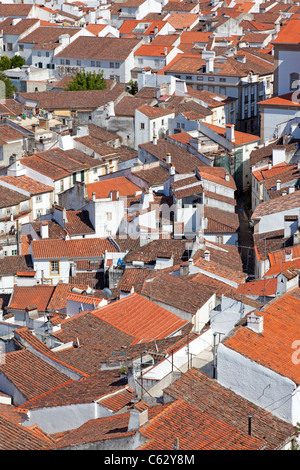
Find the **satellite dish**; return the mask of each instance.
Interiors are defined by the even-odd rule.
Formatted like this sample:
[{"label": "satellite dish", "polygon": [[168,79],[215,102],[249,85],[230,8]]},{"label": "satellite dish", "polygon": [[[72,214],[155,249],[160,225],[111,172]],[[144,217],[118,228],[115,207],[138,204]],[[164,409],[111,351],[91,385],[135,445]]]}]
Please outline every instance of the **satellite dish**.
[{"label": "satellite dish", "polygon": [[113,296],[113,294],[111,290],[112,289],[106,288],[104,288],[103,291],[104,298],[109,299]]}]

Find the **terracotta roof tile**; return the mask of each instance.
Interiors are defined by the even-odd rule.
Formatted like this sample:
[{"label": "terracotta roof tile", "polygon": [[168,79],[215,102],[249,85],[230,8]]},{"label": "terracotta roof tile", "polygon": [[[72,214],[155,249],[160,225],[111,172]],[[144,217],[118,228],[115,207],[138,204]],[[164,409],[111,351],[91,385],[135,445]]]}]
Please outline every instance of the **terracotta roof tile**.
[{"label": "terracotta roof tile", "polygon": [[137,192],[141,192],[141,188],[124,176],[119,177],[111,178],[105,180],[101,180],[96,182],[87,184],[87,192],[89,197],[91,198],[94,191],[96,198],[108,198],[112,190],[113,191],[118,191],[120,197],[131,196],[135,196]]},{"label": "terracotta roof tile", "polygon": [[165,389],[165,393],[175,399],[182,399],[191,404],[210,414],[213,418],[232,426],[237,431],[245,435],[248,431],[248,415],[252,414],[251,432],[252,436],[261,442],[266,446],[266,450],[274,450],[281,447],[288,440],[294,435],[295,427],[245,399],[231,390],[222,386],[219,382],[202,373],[194,368],[192,368],[179,379]]},{"label": "terracotta roof tile", "polygon": [[216,418],[208,411],[204,411],[197,406],[187,403],[181,399],[177,399],[164,411],[158,415],[146,425],[143,425],[139,432],[147,441],[138,448],[138,450],[172,450],[176,436],[179,440],[180,449],[185,450],[259,450],[263,445],[263,441],[248,435],[246,431],[242,432],[233,425],[228,424],[225,420],[220,420]]},{"label": "terracotta roof tile", "polygon": [[[300,382],[300,375],[298,369],[292,361],[291,346],[299,337],[299,322],[300,300],[293,295],[293,291],[290,292],[274,299],[268,303],[260,313],[263,317],[263,334],[258,334],[246,327],[238,327],[224,340],[223,344],[230,349],[232,349],[255,362],[279,374],[292,380],[298,385]],[[283,333],[285,340],[282,340]]]},{"label": "terracotta roof tile", "polygon": [[44,312],[46,309],[54,290],[54,286],[40,285],[27,287],[21,286],[15,286],[11,299],[9,306],[9,310],[23,310],[27,307],[35,305],[39,312]]},{"label": "terracotta roof tile", "polygon": [[136,293],[133,293],[126,297],[93,311],[94,315],[119,328],[123,331],[137,338],[136,342],[144,342],[154,338],[159,339],[172,335],[186,325],[187,321],[183,320],[165,309]]},{"label": "terracotta roof tile", "polygon": [[64,258],[83,258],[81,259],[90,258],[102,258],[106,250],[112,252],[116,252],[117,250],[113,244],[106,238],[92,238],[90,239],[86,238],[84,239],[76,239],[72,240],[56,239],[55,240],[47,239],[33,240],[31,244],[34,259],[47,259],[51,258],[55,259]]},{"label": "terracotta roof tile", "polygon": [[45,361],[39,358],[28,350],[20,350],[5,354],[5,363],[0,365],[1,373],[5,375],[8,380],[15,386],[26,400],[29,400],[38,396],[48,391],[69,381],[70,380],[68,376],[60,372],[54,367],[50,365]]}]

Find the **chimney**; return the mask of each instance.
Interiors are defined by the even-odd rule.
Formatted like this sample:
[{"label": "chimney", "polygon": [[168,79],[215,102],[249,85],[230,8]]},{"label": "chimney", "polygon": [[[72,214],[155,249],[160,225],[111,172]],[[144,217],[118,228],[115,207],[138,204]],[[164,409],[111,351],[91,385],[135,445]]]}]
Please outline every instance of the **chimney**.
[{"label": "chimney", "polygon": [[168,153],[166,155],[166,162],[169,164],[171,164],[171,155],[172,154]]},{"label": "chimney", "polygon": [[164,50],[164,55],[167,56],[167,47],[165,47]]},{"label": "chimney", "polygon": [[292,261],[293,257],[292,254],[292,250],[290,249],[286,251],[285,254],[285,262]]},{"label": "chimney", "polygon": [[169,169],[169,175],[170,177],[174,177],[175,173],[175,166],[171,164],[170,168]]},{"label": "chimney", "polygon": [[294,186],[290,186],[288,189],[289,194],[296,192],[295,191],[295,187]]},{"label": "chimney", "polygon": [[255,312],[252,312],[248,315],[247,320],[247,327],[253,331],[257,333],[262,333],[263,329],[263,316],[261,315],[256,314]]},{"label": "chimney", "polygon": [[92,192],[92,200],[95,201],[96,199],[96,193],[94,192]]},{"label": "chimney", "polygon": [[202,59],[205,60],[206,64],[206,73],[213,73],[214,71],[214,66],[215,52],[213,51],[202,50]]},{"label": "chimney", "polygon": [[210,251],[206,250],[204,253],[204,256],[206,261],[210,261]]},{"label": "chimney", "polygon": [[138,430],[140,427],[148,422],[148,408],[141,412],[138,410],[134,408],[133,407],[130,411],[130,415],[128,425],[128,432]]},{"label": "chimney", "polygon": [[40,232],[41,234],[41,238],[44,239],[49,238],[49,229],[48,222],[46,221],[42,221],[44,222],[41,222]]},{"label": "chimney", "polygon": [[187,276],[189,275],[189,264],[188,264],[184,263],[186,264],[181,264],[180,267],[180,277]]},{"label": "chimney", "polygon": [[157,143],[157,137],[155,134],[153,137],[153,144],[156,145]]},{"label": "chimney", "polygon": [[235,128],[234,124],[227,124],[226,127],[226,132],[225,136],[227,140],[231,141],[229,142],[234,142],[235,140],[234,128]]},{"label": "chimney", "polygon": [[276,186],[276,190],[280,190],[281,188],[281,180],[277,180]]},{"label": "chimney", "polygon": [[226,171],[225,175],[225,179],[228,183],[230,179],[230,176],[228,172]]},{"label": "chimney", "polygon": [[269,171],[272,167],[272,160],[269,160],[268,163],[268,169]]}]

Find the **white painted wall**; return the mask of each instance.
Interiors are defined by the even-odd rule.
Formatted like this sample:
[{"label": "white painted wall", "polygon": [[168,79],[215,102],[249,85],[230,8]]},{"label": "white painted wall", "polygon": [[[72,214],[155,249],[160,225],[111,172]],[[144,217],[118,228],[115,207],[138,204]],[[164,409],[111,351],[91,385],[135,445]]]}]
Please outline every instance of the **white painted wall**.
[{"label": "white painted wall", "polygon": [[[299,388],[291,379],[284,377],[269,369],[228,348],[221,343],[218,347],[217,358],[217,379],[220,384],[232,390],[238,394],[270,412],[276,416],[294,425],[300,420],[300,411]],[[291,348],[291,357],[293,352]]]}]

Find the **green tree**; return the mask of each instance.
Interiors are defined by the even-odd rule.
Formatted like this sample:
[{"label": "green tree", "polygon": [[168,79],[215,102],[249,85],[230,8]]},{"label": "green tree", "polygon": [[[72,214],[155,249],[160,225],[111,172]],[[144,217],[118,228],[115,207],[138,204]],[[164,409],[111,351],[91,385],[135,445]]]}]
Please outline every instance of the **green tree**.
[{"label": "green tree", "polygon": [[66,85],[65,90],[69,91],[80,90],[101,90],[106,88],[106,83],[102,72],[89,72],[81,71],[74,76],[73,80]]},{"label": "green tree", "polygon": [[131,88],[128,90],[130,94],[135,95],[138,91],[138,86],[137,81],[130,80],[128,83],[128,86]]},{"label": "green tree", "polygon": [[0,61],[0,70],[7,70],[11,68],[11,59],[10,61],[9,57],[5,56],[1,56]]},{"label": "green tree", "polygon": [[21,68],[24,64],[25,66],[25,59],[22,57],[18,55],[15,55],[11,60],[11,68]]},{"label": "green tree", "polygon": [[13,94],[17,92],[17,88],[13,85],[12,84],[10,79],[2,72],[0,72],[0,81],[4,82],[5,86],[5,96],[6,98],[10,98],[14,95]]}]

